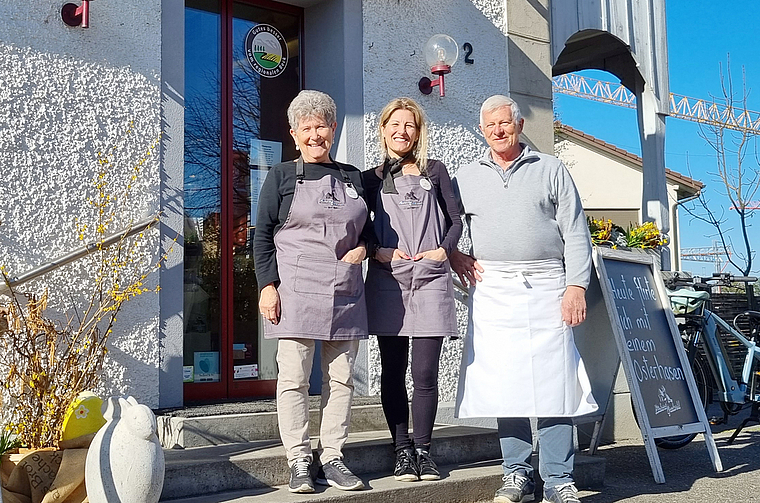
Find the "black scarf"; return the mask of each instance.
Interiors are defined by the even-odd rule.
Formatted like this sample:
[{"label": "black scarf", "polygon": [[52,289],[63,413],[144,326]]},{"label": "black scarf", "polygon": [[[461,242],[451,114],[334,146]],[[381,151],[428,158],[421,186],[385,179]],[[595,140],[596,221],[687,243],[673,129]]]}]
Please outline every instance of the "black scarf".
[{"label": "black scarf", "polygon": [[395,186],[394,175],[402,171],[404,162],[410,157],[411,151],[402,157],[393,159],[386,157],[383,164],[382,177],[382,192],[388,194],[399,194]]}]

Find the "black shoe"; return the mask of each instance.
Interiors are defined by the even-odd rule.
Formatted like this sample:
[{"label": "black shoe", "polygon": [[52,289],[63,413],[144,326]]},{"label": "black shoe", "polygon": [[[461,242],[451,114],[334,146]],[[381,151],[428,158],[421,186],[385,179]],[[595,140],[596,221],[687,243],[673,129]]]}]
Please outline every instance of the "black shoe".
[{"label": "black shoe", "polygon": [[417,458],[417,463],[419,474],[421,480],[440,480],[440,475],[437,466],[430,456],[429,450],[421,448],[416,448]]},{"label": "black shoe", "polygon": [[396,452],[396,460],[394,470],[394,480],[409,482],[419,480],[419,473],[415,455],[411,448],[407,447]]},{"label": "black shoe", "polygon": [[342,490],[359,490],[365,487],[363,482],[348,469],[341,459],[336,458],[322,465],[319,470],[316,480],[317,484],[332,486]]},{"label": "black shoe", "polygon": [[289,491],[295,493],[309,493],[314,492],[315,488],[311,476],[310,469],[311,461],[307,458],[304,457],[296,460],[290,468],[290,478],[288,488]]},{"label": "black shoe", "polygon": [[494,499],[494,503],[524,503],[534,501],[535,482],[526,474],[525,470],[519,469],[509,474],[502,476],[503,484],[501,488],[497,490]]}]

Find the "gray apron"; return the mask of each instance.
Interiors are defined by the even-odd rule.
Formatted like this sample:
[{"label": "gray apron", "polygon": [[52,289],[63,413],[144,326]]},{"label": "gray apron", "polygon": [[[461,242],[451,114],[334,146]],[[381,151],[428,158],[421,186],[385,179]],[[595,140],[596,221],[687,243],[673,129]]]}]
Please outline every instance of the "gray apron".
[{"label": "gray apron", "polygon": [[296,164],[296,184],[291,207],[286,222],[274,236],[274,240],[280,284],[277,290],[280,296],[281,316],[277,326],[264,319],[265,338],[302,338],[326,340],[349,340],[367,337],[366,308],[361,264],[349,264],[339,259],[357,245],[368,214],[366,203],[359,197],[345,172],[340,168],[342,181],[331,175],[327,175],[318,180],[305,180],[303,161],[300,157]]},{"label": "gray apron", "polygon": [[[369,332],[376,335],[429,336],[457,336],[457,331],[452,279],[448,260],[441,262],[424,258],[417,261],[409,260],[394,260],[389,263],[381,263],[375,260],[369,260],[366,289],[369,300],[367,304]],[[445,228],[444,216],[437,202],[435,188],[427,190],[420,185],[420,180],[430,181],[424,176],[404,175],[394,180],[398,194],[378,192],[374,224],[375,231],[381,247],[400,249],[412,257],[420,252],[437,249],[442,241]]]}]

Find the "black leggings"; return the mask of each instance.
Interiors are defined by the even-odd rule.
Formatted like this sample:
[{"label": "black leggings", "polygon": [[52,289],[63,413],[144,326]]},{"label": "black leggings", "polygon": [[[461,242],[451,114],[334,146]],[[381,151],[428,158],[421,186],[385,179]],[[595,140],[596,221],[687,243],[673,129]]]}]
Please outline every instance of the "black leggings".
[{"label": "black leggings", "polygon": [[393,440],[396,451],[413,446],[429,448],[438,402],[438,369],[443,337],[415,337],[412,342],[412,375],[414,391],[412,401],[414,443],[409,436],[409,410],[405,379],[408,363],[410,338],[403,336],[377,336],[381,358],[382,373],[381,378],[381,399],[384,412]]}]

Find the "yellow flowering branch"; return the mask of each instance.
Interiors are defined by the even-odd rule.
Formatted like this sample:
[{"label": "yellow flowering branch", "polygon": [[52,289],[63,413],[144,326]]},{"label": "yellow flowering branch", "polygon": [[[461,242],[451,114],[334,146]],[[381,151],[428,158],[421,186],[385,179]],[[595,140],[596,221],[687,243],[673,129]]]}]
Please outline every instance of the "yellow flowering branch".
[{"label": "yellow flowering branch", "polygon": [[[11,290],[9,302],[0,302],[0,381],[4,396],[10,400],[4,407],[12,416],[5,428],[29,448],[56,447],[61,437],[63,420],[74,399],[82,391],[94,388],[98,383],[108,349],[107,343],[123,304],[143,294],[159,290],[146,285],[148,278],[160,265],[166,255],[153,262],[141,245],[145,240],[144,232],[130,238],[125,234],[114,245],[104,246],[105,240],[127,208],[133,188],[147,162],[155,156],[161,136],[153,140],[142,156],[126,170],[118,167],[116,154],[122,150],[119,144],[97,155],[97,171],[93,181],[95,191],[87,206],[93,210],[88,221],[75,220],[75,234],[80,241],[99,243],[92,255],[96,265],[94,284],[87,287],[89,294],[84,311],[73,308],[63,314],[64,321],[55,321],[46,315],[48,307],[48,290],[39,295]],[[0,265],[0,276],[9,287],[9,273]],[[126,171],[128,181],[117,178]],[[126,136],[134,133],[131,123]]]}]

